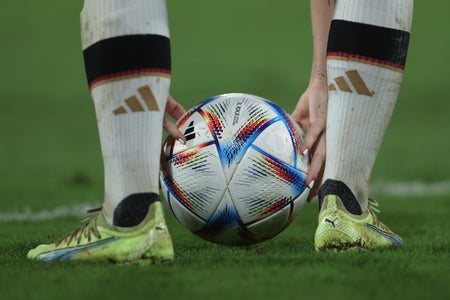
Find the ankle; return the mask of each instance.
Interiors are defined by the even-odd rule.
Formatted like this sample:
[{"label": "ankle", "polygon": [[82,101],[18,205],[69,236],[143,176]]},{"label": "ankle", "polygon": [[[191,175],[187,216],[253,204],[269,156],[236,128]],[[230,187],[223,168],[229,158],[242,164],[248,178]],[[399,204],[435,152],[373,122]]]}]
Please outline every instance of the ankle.
[{"label": "ankle", "polygon": [[146,217],[148,213],[150,205],[157,201],[161,201],[158,194],[149,192],[150,193],[140,193],[132,194],[123,199],[115,208],[113,214],[113,225],[121,227],[131,227],[139,225]]}]

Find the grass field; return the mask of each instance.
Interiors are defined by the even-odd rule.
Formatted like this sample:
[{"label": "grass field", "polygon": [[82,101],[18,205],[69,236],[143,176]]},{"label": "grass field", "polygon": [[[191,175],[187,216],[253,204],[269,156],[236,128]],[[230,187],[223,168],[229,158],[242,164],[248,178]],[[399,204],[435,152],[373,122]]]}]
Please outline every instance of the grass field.
[{"label": "grass field", "polygon": [[[100,205],[103,197],[103,170],[93,105],[87,87],[80,47],[79,17],[82,1],[55,1],[43,0],[24,4],[19,1],[6,1],[0,11],[1,32],[0,67],[0,192],[0,299],[197,299],[350,299],[450,299],[450,198],[450,160],[446,157],[450,150],[449,125],[450,103],[447,89],[449,85],[447,54],[450,50],[447,15],[450,8],[448,1],[416,1],[410,48],[404,81],[399,100],[375,167],[372,180],[380,188],[373,191],[381,205],[381,219],[405,238],[404,248],[395,251],[349,253],[314,253],[313,236],[316,222],[317,204],[307,205],[302,213],[286,231],[273,240],[249,248],[228,248],[207,243],[190,234],[167,213],[169,226],[174,238],[177,258],[173,264],[148,268],[89,263],[44,264],[25,260],[26,251],[38,243],[49,242],[78,225],[79,216],[48,217],[41,220],[12,217],[25,215],[28,210],[31,216],[57,208],[73,207],[79,204]],[[311,45],[308,1],[231,0],[223,2],[199,0],[195,1],[169,1],[173,58],[172,95],[188,107],[210,96],[226,92],[245,92],[259,95],[278,102],[288,111],[292,111],[299,96],[307,84],[311,57]],[[382,191],[383,183],[404,183],[407,189],[395,194]],[[426,187],[425,192],[416,192],[417,183]]]}]

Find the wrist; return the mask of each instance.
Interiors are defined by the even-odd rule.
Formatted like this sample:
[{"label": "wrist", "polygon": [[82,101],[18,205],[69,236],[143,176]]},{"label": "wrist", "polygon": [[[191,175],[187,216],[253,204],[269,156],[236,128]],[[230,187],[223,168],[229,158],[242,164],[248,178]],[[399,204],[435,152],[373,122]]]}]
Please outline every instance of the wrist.
[{"label": "wrist", "polygon": [[323,85],[323,84],[327,85],[327,74],[326,70],[316,70],[318,71],[313,71],[311,74],[310,81],[309,85],[316,84],[318,84]]}]

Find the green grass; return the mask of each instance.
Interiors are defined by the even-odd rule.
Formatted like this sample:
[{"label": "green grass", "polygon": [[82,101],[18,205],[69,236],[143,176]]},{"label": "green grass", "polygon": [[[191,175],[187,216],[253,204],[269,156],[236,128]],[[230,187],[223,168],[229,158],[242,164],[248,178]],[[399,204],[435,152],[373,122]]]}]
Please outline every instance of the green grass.
[{"label": "green grass", "polygon": [[[380,197],[381,219],[405,238],[405,246],[397,251],[349,253],[314,253],[313,246],[317,204],[309,205],[286,231],[273,240],[249,248],[231,248],[214,245],[201,240],[186,231],[167,213],[170,228],[174,238],[177,258],[173,264],[148,268],[91,263],[43,264],[25,260],[27,250],[39,243],[51,241],[80,224],[75,217],[35,222],[0,222],[0,299],[144,299],[223,299],[289,299],[293,298],[374,299],[449,299],[449,261],[450,237],[449,230],[450,194],[430,197]],[[80,48],[79,15],[81,1],[54,1],[44,0],[26,4],[16,1],[5,2],[0,11],[1,29],[0,68],[0,189],[1,193],[0,214],[29,209],[35,211],[79,203],[100,204],[103,196],[103,171],[95,117],[85,78]],[[243,92],[256,94],[278,102],[288,111],[292,111],[298,98],[308,82],[311,54],[311,36],[307,1],[214,1],[169,1],[173,59],[172,95],[187,107],[213,95],[228,92]],[[416,0],[411,43],[403,85],[396,108],[373,173],[373,182],[405,181],[436,182],[450,180],[450,160],[446,158],[450,150],[447,125],[450,108],[446,57],[450,50],[446,21],[450,3],[437,0],[432,5]]]},{"label": "green grass", "polygon": [[2,299],[55,299],[63,292],[66,299],[109,297],[116,299],[132,297],[139,299],[150,297],[157,299],[226,299],[289,299],[298,297],[322,299],[329,296],[339,300],[354,297],[361,299],[429,299],[430,295],[435,299],[449,299],[448,273],[450,245],[446,216],[450,206],[446,197],[433,198],[433,205],[408,205],[409,201],[419,204],[422,199],[393,198],[385,199],[383,216],[406,240],[404,247],[396,251],[345,253],[315,253],[311,242],[315,226],[316,203],[308,205],[293,225],[275,239],[252,247],[226,247],[208,243],[187,232],[169,214],[168,221],[174,238],[177,257],[173,264],[147,268],[132,266],[118,266],[99,263],[81,263],[77,262],[45,264],[27,261],[24,257],[29,248],[44,240],[54,240],[63,231],[69,230],[78,224],[75,219],[61,219],[36,223],[11,223],[3,224],[1,239],[6,241],[0,245],[0,285]]}]

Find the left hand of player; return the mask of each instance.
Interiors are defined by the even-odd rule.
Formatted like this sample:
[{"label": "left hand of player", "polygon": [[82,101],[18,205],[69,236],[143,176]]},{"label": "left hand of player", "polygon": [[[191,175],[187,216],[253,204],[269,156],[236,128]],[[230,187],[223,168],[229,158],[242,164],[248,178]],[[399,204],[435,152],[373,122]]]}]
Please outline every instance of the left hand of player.
[{"label": "left hand of player", "polygon": [[[177,125],[172,120],[172,118],[177,120],[183,116],[187,112],[177,101],[173,99],[171,95],[169,95],[167,101],[163,123],[163,129],[167,131],[169,134],[165,143],[171,143],[175,139],[183,143],[186,143],[186,139],[182,132],[179,131]],[[160,168],[163,173],[168,177],[168,168],[164,150],[165,145],[163,145],[160,158]]]},{"label": "left hand of player", "polygon": [[163,129],[167,131],[172,137],[184,143],[186,142],[186,138],[178,129],[177,125],[172,121],[170,117],[176,120],[178,120],[182,115],[186,113],[186,111],[177,101],[173,99],[171,95],[169,95],[167,101],[163,123]]}]

